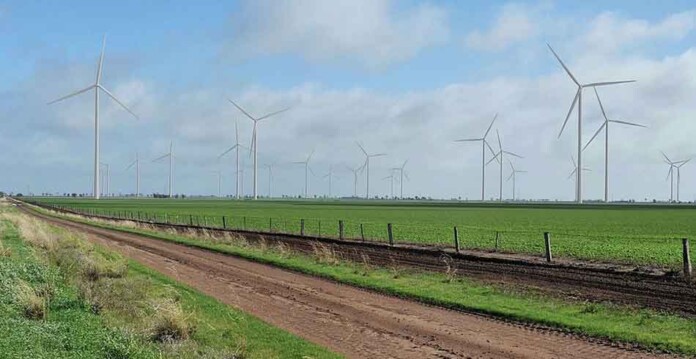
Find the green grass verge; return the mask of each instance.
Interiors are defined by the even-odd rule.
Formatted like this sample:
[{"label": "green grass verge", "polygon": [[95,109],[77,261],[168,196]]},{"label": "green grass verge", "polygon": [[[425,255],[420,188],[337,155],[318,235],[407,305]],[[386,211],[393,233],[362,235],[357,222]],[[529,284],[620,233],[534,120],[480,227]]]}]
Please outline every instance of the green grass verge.
[{"label": "green grass verge", "polygon": [[338,236],[338,220],[344,220],[346,237],[359,238],[361,223],[366,237],[378,240],[387,240],[386,224],[392,222],[396,241],[430,244],[452,245],[452,227],[458,226],[461,247],[471,249],[491,249],[495,247],[495,237],[499,235],[499,250],[540,255],[544,252],[543,231],[552,232],[554,256],[580,259],[643,265],[666,266],[677,270],[681,263],[681,244],[679,238],[696,236],[696,206],[605,205],[581,206],[560,204],[512,205],[471,204],[450,202],[321,201],[246,201],[185,199],[104,199],[100,200],[60,198],[34,198],[43,203],[60,205],[82,210],[95,210],[105,214],[141,213],[184,224],[192,222],[222,227],[222,216],[226,217],[227,227],[300,233],[300,219],[305,219],[306,234]]},{"label": "green grass verge", "polygon": [[564,300],[483,284],[462,278],[454,280],[443,274],[419,272],[397,272],[387,269],[367,267],[361,264],[346,262],[326,264],[313,257],[294,253],[290,255],[271,249],[262,249],[243,245],[223,244],[204,239],[197,239],[151,230],[129,228],[82,220],[93,225],[147,236],[154,239],[165,240],[234,255],[251,260],[333,280],[339,282],[445,307],[483,313],[528,322],[532,322],[569,330],[576,333],[613,340],[640,344],[646,347],[686,354],[696,354],[696,320],[645,309],[634,309],[621,306]]}]

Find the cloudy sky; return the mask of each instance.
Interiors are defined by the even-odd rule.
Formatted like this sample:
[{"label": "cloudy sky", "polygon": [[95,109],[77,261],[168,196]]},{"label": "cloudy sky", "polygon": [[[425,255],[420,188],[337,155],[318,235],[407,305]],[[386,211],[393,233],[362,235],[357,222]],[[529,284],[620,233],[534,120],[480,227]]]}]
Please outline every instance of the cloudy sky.
[{"label": "cloudy sky", "polygon": [[[504,148],[525,157],[513,160],[517,169],[529,171],[518,176],[518,196],[525,198],[573,199],[574,183],[566,177],[574,169],[570,159],[577,146],[577,120],[574,116],[559,139],[558,134],[576,89],[545,45],[550,42],[581,82],[635,79],[636,83],[599,89],[609,117],[644,124],[647,129],[613,125],[610,140],[610,198],[668,198],[667,166],[662,161],[659,150],[678,160],[696,155],[696,5],[691,1],[573,1],[497,2],[353,0],[303,1],[123,1],[110,3],[87,1],[21,1],[0,3],[0,119],[0,189],[8,191],[91,192],[93,149],[93,95],[86,94],[49,106],[49,101],[93,83],[103,34],[107,35],[103,84],[140,116],[138,121],[102,95],[102,160],[111,165],[113,192],[134,192],[134,172],[124,170],[139,152],[142,162],[142,193],[166,192],[167,166],[150,161],[166,152],[170,141],[174,141],[175,165],[174,191],[196,194],[216,193],[215,169],[223,170],[223,192],[234,193],[234,156],[218,161],[217,156],[234,143],[234,126],[238,122],[242,144],[249,145],[252,123],[227,101],[228,96],[257,116],[289,106],[291,110],[259,123],[259,164],[275,163],[273,194],[301,194],[304,186],[304,169],[296,163],[315,150],[311,163],[310,194],[326,195],[329,182],[321,177],[334,167],[333,194],[351,195],[354,177],[346,168],[359,166],[365,160],[355,141],[360,141],[368,151],[389,154],[371,162],[371,193],[389,195],[388,169],[408,160],[404,195],[424,195],[436,198],[476,198],[480,197],[481,145],[474,143],[455,143],[456,139],[481,136],[495,114],[500,114],[489,139],[496,149],[495,129],[499,131]],[[603,197],[603,136],[585,150],[585,198]],[[593,91],[587,90],[583,99],[583,141],[588,140],[603,122]],[[682,200],[696,200],[696,166],[696,162],[682,167]],[[487,169],[487,198],[497,196],[498,168],[491,164]],[[251,192],[251,160],[244,152],[244,191]],[[259,193],[268,192],[268,171],[259,168]],[[511,197],[511,182],[504,182],[504,197]],[[365,193],[364,173],[358,183],[358,192]]]}]

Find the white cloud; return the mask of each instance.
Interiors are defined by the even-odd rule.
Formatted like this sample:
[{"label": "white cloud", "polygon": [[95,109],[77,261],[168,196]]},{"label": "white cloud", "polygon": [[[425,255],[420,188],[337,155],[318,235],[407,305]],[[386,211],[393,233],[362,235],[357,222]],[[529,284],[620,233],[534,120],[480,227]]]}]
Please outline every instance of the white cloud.
[{"label": "white cloud", "polygon": [[397,4],[390,0],[300,0],[296,1],[246,1],[241,11],[232,17],[234,31],[226,50],[236,56],[241,56],[291,53],[301,55],[312,61],[336,60],[349,62],[355,61],[369,67],[379,67],[409,59],[425,48],[442,43],[448,39],[447,13],[442,9],[431,4],[423,4],[407,9],[397,9]]},{"label": "white cloud", "polygon": [[499,51],[504,50],[518,43],[526,41],[535,36],[539,30],[534,18],[533,10],[525,6],[517,4],[507,4],[502,7],[500,12],[489,29],[485,31],[476,30],[470,33],[466,37],[465,42],[468,47],[478,50],[489,51]]}]

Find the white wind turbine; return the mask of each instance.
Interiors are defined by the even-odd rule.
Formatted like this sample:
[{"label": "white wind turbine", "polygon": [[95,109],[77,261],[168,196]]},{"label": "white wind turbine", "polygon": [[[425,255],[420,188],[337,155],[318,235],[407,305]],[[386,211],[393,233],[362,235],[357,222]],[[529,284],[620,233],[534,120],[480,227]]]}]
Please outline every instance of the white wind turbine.
[{"label": "white wind turbine", "polygon": [[624,121],[614,120],[609,120],[597,91],[595,87],[594,90],[604,119],[603,123],[584,147],[583,152],[589,145],[597,136],[603,129],[605,132],[605,157],[604,161],[605,166],[604,171],[604,201],[608,203],[608,189],[609,177],[608,173],[609,151],[609,123],[614,123],[645,128],[646,126],[634,123]]},{"label": "white wind turbine", "polygon": [[[603,86],[621,84],[635,82],[635,80],[604,82],[597,82],[585,84],[581,84],[570,71],[553,49],[549,44],[546,44],[571,79],[577,86],[577,90],[574,98],[558,136],[560,137],[577,102],[578,112],[578,130],[577,151],[578,167],[582,167],[582,93],[585,88],[593,88]],[[576,171],[576,201],[581,204],[583,200],[582,193],[582,171]]]},{"label": "white wind turbine", "polygon": [[392,168],[393,171],[395,171],[399,172],[399,176],[400,176],[399,180],[400,184],[400,199],[403,199],[403,188],[404,178],[405,176],[407,180],[408,178],[409,177],[405,174],[404,169],[408,161],[409,160],[405,160],[401,166],[399,167]]},{"label": "white wind turbine", "polygon": [[497,140],[498,140],[499,150],[494,156],[491,160],[489,160],[487,164],[495,160],[499,163],[499,172],[500,170],[499,179],[499,201],[503,202],[503,170],[504,156],[505,154],[513,156],[519,158],[524,158],[519,155],[509,151],[503,149],[501,140],[499,134],[498,130],[496,130]]},{"label": "white wind turbine", "polygon": [[389,180],[390,182],[390,199],[394,199],[394,183],[395,175],[393,170],[391,170],[390,173],[390,175],[383,178],[381,179],[384,180]]},{"label": "white wind turbine", "polygon": [[212,171],[212,173],[216,175],[217,179],[217,196],[218,198],[222,197],[221,194],[222,193],[221,191],[222,185],[221,187],[222,179],[222,173],[220,170]]},{"label": "white wind turbine", "polygon": [[135,166],[136,172],[136,190],[135,197],[138,198],[140,194],[140,166],[139,155],[136,151],[136,159],[126,168],[126,172],[127,171],[134,166]]},{"label": "white wind turbine", "polygon": [[110,97],[118,104],[137,119],[139,117],[120,101],[109,91],[104,87],[101,84],[102,71],[106,37],[104,36],[100,55],[97,68],[95,83],[87,87],[55,100],[48,103],[50,105],[77,95],[81,94],[90,90],[94,90],[95,98],[95,110],[94,114],[95,118],[94,125],[95,123],[94,132],[95,136],[94,149],[94,172],[93,195],[95,199],[100,199],[100,181],[100,143],[99,120],[99,98],[100,90],[102,91]]},{"label": "white wind turbine", "polygon": [[515,168],[512,162],[508,160],[511,169],[511,173],[507,180],[508,181],[512,179],[512,194],[513,192],[512,200],[515,201],[516,199],[516,174],[519,173],[525,173],[528,171],[514,169]]},{"label": "white wind turbine", "polygon": [[104,193],[105,196],[108,197],[110,196],[110,168],[109,164],[101,162],[99,163],[105,168],[105,172],[102,176]]},{"label": "white wind turbine", "polygon": [[169,166],[168,189],[168,197],[172,199],[173,193],[173,157],[174,159],[173,150],[173,144],[170,140],[169,152],[153,160],[152,162],[157,162],[163,160],[163,159],[168,158]]},{"label": "white wind turbine", "polygon": [[273,172],[273,168],[276,164],[277,163],[273,163],[271,164],[265,164],[264,166],[267,168],[268,172],[268,198],[270,199],[272,196],[272,190]]},{"label": "white wind turbine", "polygon": [[329,183],[329,187],[328,196],[330,199],[332,196],[332,180],[335,176],[334,175],[333,168],[330,164],[329,168],[329,172],[321,178],[328,178]]},{"label": "white wind turbine", "polygon": [[[574,176],[577,181],[577,176],[576,174],[578,170],[578,163],[576,163],[575,159],[571,154],[571,160],[573,164],[573,171],[569,174],[568,179],[572,178]],[[587,172],[591,172],[592,171],[588,168],[583,168],[582,170]],[[576,197],[577,195],[577,190],[576,192]],[[577,202],[577,197],[576,200]]]},{"label": "white wind turbine", "polygon": [[346,168],[353,173],[354,179],[354,188],[353,197],[357,198],[357,191],[358,175],[361,174],[365,167],[365,163],[362,163],[364,164],[360,166],[355,168],[347,167]]},{"label": "white wind turbine", "polygon": [[240,198],[240,156],[240,148],[246,148],[239,143],[238,125],[235,121],[235,144],[231,147],[218,156],[218,160],[223,157],[231,151],[236,149],[236,172],[235,170],[236,178],[236,199],[239,200]]},{"label": "white wind turbine", "polygon": [[257,163],[257,158],[258,152],[257,147],[257,126],[258,122],[262,120],[286,111],[290,109],[290,107],[274,112],[265,115],[260,117],[256,118],[252,116],[232,100],[228,99],[235,107],[251,120],[253,121],[253,129],[250,150],[253,155],[253,199],[256,200],[257,198],[257,172],[258,168]]},{"label": "white wind turbine", "polygon": [[303,164],[305,168],[305,183],[304,194],[304,198],[308,198],[309,184],[309,173],[311,170],[313,175],[314,174],[309,165],[309,163],[315,151],[313,149],[312,151],[306,159],[305,161],[301,161],[293,162],[293,164]]},{"label": "white wind turbine", "polygon": [[668,158],[662,151],[661,153],[665,159],[665,163],[669,164],[670,166],[667,177],[670,181],[670,202],[674,202],[674,169],[677,168],[677,201],[679,201],[680,174],[680,168],[685,164],[691,160],[690,158],[686,160],[678,161],[673,161]]},{"label": "white wind turbine", "polygon": [[384,153],[372,154],[368,154],[367,152],[360,143],[356,142],[356,143],[361,150],[364,154],[366,158],[364,165],[366,169],[366,199],[369,199],[370,169],[369,164],[370,166],[370,158],[385,156],[387,155]]},{"label": "white wind turbine", "polygon": [[482,177],[481,194],[481,201],[485,201],[485,169],[486,165],[485,152],[487,147],[493,156],[495,153],[489,144],[486,139],[492,127],[498,116],[497,112],[484,134],[481,138],[475,138],[455,140],[455,142],[472,142],[481,141],[482,145],[482,169],[481,173]]}]

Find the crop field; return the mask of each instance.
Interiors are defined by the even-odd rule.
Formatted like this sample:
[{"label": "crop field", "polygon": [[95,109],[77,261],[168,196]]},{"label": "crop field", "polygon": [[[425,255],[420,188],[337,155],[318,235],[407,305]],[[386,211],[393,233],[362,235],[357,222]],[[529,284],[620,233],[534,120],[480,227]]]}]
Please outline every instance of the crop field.
[{"label": "crop field", "polygon": [[477,249],[534,254],[542,254],[544,250],[543,232],[551,233],[554,256],[587,260],[676,268],[681,267],[681,238],[693,237],[696,232],[696,208],[640,205],[601,205],[580,207],[563,204],[515,205],[469,204],[449,202],[402,202],[328,201],[239,201],[216,199],[187,199],[179,200],[157,199],[110,199],[97,201],[86,199],[60,198],[35,198],[33,200],[83,211],[177,223],[223,227],[231,228],[292,233],[299,233],[303,219],[306,235],[338,236],[338,222],[343,220],[345,237],[385,241],[387,237],[387,224],[392,223],[394,242],[453,246],[453,227],[458,227],[460,247],[467,249]]}]

